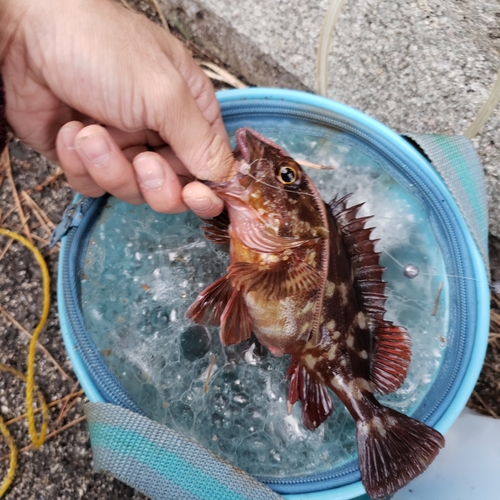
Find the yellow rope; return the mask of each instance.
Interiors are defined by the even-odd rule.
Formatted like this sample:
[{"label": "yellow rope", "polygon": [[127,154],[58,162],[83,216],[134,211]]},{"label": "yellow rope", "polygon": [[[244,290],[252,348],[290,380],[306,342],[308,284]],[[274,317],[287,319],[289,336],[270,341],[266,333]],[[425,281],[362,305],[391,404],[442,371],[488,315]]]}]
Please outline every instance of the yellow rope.
[{"label": "yellow rope", "polygon": [[0,486],[0,499],[9,487],[12,482],[14,478],[15,470],[17,462],[17,449],[14,441],[2,417],[0,415],[0,430],[5,437],[9,446],[10,450],[10,462],[8,471],[6,476],[3,482]]},{"label": "yellow rope", "polygon": [[[32,252],[41,268],[43,280],[43,308],[40,320],[34,331],[29,345],[26,376],[9,366],[0,365],[0,370],[12,373],[22,380],[26,382],[26,411],[27,415],[29,432],[34,448],[38,448],[43,444],[47,432],[49,411],[43,396],[34,383],[35,351],[38,337],[44,326],[48,316],[50,304],[50,282],[48,269],[42,255],[37,248],[26,239],[18,234],[0,227],[0,234],[11,238],[20,242]],[[2,418],[0,422],[0,430],[7,440],[11,453],[9,470],[5,479],[0,486],[0,496],[1,498],[9,487],[13,479],[17,461],[17,450],[11,436]],[[33,406],[33,391],[36,390],[42,411],[43,418],[40,434],[37,434]]]}]

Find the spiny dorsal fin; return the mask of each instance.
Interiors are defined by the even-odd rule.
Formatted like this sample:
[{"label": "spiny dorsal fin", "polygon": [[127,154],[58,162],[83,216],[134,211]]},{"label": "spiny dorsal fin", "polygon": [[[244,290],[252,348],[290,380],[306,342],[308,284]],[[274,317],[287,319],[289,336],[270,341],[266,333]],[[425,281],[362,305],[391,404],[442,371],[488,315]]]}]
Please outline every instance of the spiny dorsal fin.
[{"label": "spiny dorsal fin", "polygon": [[343,235],[347,253],[352,265],[357,286],[362,303],[362,307],[368,316],[373,334],[374,339],[371,356],[371,378],[377,390],[381,393],[386,394],[394,391],[400,387],[406,376],[411,356],[410,339],[406,329],[394,325],[388,321],[384,320],[386,298],[385,293],[386,284],[382,279],[384,269],[379,264],[380,253],[375,252],[375,245],[378,240],[371,240],[370,236],[374,228],[363,227],[372,217],[357,217],[357,213],[363,204],[347,207],[350,194],[338,199],[334,199],[329,205],[332,212],[340,226]]},{"label": "spiny dorsal fin", "polygon": [[234,263],[228,269],[228,275],[233,285],[238,289],[246,293],[252,291],[258,291],[264,295],[268,300],[278,300],[286,297],[304,292],[308,292],[316,287],[321,277],[318,271],[305,262],[293,256],[287,260],[282,260],[276,263],[264,264],[241,262]]},{"label": "spiny dorsal fin", "polygon": [[230,244],[230,238],[228,232],[229,223],[230,223],[228,214],[225,208],[222,213],[215,217],[208,219],[202,219],[204,224],[202,227],[203,230],[207,239],[217,244]]}]

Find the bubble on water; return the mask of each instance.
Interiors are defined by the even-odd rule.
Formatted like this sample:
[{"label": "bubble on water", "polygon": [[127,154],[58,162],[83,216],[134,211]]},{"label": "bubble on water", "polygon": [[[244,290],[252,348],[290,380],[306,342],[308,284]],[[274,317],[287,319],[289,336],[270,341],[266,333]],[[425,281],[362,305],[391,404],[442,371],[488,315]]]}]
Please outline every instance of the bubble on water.
[{"label": "bubble on water", "polygon": [[[195,326],[185,318],[185,312],[201,290],[226,272],[229,260],[227,247],[211,245],[205,238],[195,214],[161,215],[144,206],[132,207],[111,197],[89,240],[82,284],[82,303],[87,327],[104,360],[132,398],[149,417],[178,431],[254,475],[278,478],[325,472],[352,459],[356,452],[355,423],[343,405],[333,393],[334,413],[313,433],[302,425],[300,403],[295,404],[289,415],[287,405],[289,356],[276,358],[251,338],[239,345],[222,348],[217,327]],[[385,404],[410,413],[419,406],[437,375],[446,345],[448,293],[443,261],[435,240],[428,230],[426,211],[412,198],[367,154],[347,143],[332,144],[329,138],[261,130],[291,154],[318,165],[335,166],[334,171],[306,169],[326,201],[352,193],[348,205],[363,203],[359,216],[373,215],[369,225],[375,227],[371,237],[377,240],[387,288],[386,318],[408,328],[412,341],[412,359],[406,380],[397,392],[380,398]],[[421,271],[412,279],[403,279],[403,272],[409,262]],[[444,281],[439,310],[432,315],[438,285]]]},{"label": "bubble on water", "polygon": [[406,277],[412,279],[419,275],[419,271],[418,267],[412,264],[408,264],[404,269],[403,273]]},{"label": "bubble on water", "polygon": [[183,357],[189,361],[194,361],[198,359],[203,358],[205,354],[207,354],[210,348],[211,340],[211,335],[207,328],[199,325],[192,325],[182,332],[180,339],[180,347]]}]

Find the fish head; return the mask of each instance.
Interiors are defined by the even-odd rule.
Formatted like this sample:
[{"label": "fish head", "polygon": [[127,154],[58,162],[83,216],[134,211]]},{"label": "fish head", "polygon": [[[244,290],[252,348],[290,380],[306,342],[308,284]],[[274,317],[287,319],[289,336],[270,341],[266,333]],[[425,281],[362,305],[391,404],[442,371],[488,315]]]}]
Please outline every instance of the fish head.
[{"label": "fish head", "polygon": [[238,172],[230,181],[222,183],[207,183],[225,202],[233,225],[238,220],[247,222],[251,219],[254,224],[259,224],[262,230],[274,235],[287,238],[310,239],[327,236],[324,215],[324,207],[321,198],[314,185],[297,162],[276,144],[249,128],[243,128],[236,131],[236,147],[233,153],[235,157],[239,161]]}]

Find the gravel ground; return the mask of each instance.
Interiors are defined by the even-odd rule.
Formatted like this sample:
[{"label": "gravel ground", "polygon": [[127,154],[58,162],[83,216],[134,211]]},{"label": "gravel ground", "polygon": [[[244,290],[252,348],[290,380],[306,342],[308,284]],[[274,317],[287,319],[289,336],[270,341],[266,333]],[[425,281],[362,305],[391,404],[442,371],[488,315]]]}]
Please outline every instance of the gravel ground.
[{"label": "gravel ground", "polygon": [[[101,474],[92,474],[90,445],[85,421],[48,440],[39,450],[31,450],[20,453],[14,482],[5,498],[9,500],[35,499],[40,500],[65,499],[141,499],[146,498],[118,481]],[[0,305],[31,333],[39,320],[42,298],[40,288],[41,274],[30,252],[17,243],[12,245],[0,262]],[[56,173],[56,167],[14,139],[10,146],[13,177],[18,192],[32,189]],[[58,320],[56,300],[57,251],[49,251],[47,245],[39,242],[39,247],[49,266],[51,274],[51,308],[48,322],[41,335],[41,342],[72,379],[76,380],[63,345]],[[28,339],[1,315],[0,324],[0,361],[25,373]],[[65,378],[51,363],[42,352],[36,355],[36,380],[48,402],[60,399],[71,391],[73,382]],[[38,192],[33,192],[32,197],[54,223],[58,222],[65,207],[75,195],[60,176],[50,185]],[[0,408],[2,416],[6,421],[25,412],[24,384],[11,375],[0,371]],[[6,176],[0,188],[1,221],[13,205],[12,190]],[[24,420],[9,426],[19,448],[29,443],[26,421]],[[65,425],[83,415],[82,404],[85,398],[81,398],[61,423]],[[35,229],[39,221],[32,215],[29,222],[34,234],[45,239],[49,237],[42,227]],[[16,230],[19,226],[19,217],[15,211],[1,226]],[[51,413],[49,433],[52,429],[62,405],[58,405]],[[5,476],[8,460],[0,460],[0,476]],[[0,447],[0,458],[8,453],[7,447],[3,441]],[[2,236],[0,243],[2,250],[8,240]]]},{"label": "gravel ground", "polygon": [[[103,474],[93,474],[89,441],[85,422],[81,422],[50,439],[38,450],[30,450],[20,453],[14,482],[4,499],[11,500],[122,499],[144,499],[145,497],[122,483]],[[40,289],[41,275],[29,252],[16,242],[0,261],[0,305],[30,332],[35,327],[39,317],[42,299]],[[32,198],[42,208],[53,223],[57,224],[65,207],[74,195],[61,176],[37,192],[35,188],[58,172],[56,167],[14,139],[10,145],[13,178],[18,192],[32,190]],[[470,405],[485,412],[500,414],[500,339],[491,338],[486,363],[476,390],[480,399],[473,397]],[[55,288],[58,252],[49,250],[46,244],[38,242],[38,246],[49,265],[52,278],[51,309],[49,319],[40,340],[71,378],[75,379],[62,342],[58,321]],[[22,371],[26,371],[27,338],[0,314],[0,363],[8,364]],[[36,379],[48,402],[57,400],[72,391],[73,382],[64,377],[47,359],[45,355],[38,353],[36,359]],[[24,385],[9,374],[0,371],[0,412],[6,421],[24,413]],[[8,177],[0,171],[0,222],[13,207],[13,194]],[[29,444],[26,421],[22,420],[9,427],[19,447]],[[500,280],[500,242],[495,239],[491,243],[493,279]],[[83,415],[82,405],[86,398],[81,397],[60,424],[69,424]],[[43,227],[38,227],[38,221],[25,206],[26,213],[30,214],[29,225],[34,234],[47,241],[49,235]],[[3,458],[9,452],[3,440],[0,444],[0,479],[5,475],[9,462]],[[15,211],[0,225],[18,231],[20,220]],[[53,428],[62,404],[51,410],[50,432]],[[496,319],[500,319],[500,302],[493,304]],[[153,17],[155,13],[143,2],[136,2]],[[8,241],[0,236],[0,253]],[[500,332],[500,323],[492,325],[492,331]]]}]

